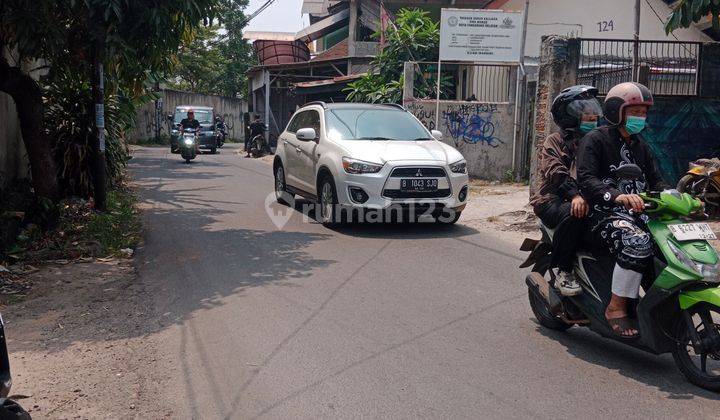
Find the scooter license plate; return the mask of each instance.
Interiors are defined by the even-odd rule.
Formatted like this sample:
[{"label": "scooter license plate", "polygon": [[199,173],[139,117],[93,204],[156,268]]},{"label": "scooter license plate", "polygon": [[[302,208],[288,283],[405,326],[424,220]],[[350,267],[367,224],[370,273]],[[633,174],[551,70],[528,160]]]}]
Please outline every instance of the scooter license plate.
[{"label": "scooter license plate", "polygon": [[668,225],[668,227],[675,238],[680,241],[697,240],[712,240],[717,239],[716,235],[708,223],[688,223],[686,224],[676,224]]}]

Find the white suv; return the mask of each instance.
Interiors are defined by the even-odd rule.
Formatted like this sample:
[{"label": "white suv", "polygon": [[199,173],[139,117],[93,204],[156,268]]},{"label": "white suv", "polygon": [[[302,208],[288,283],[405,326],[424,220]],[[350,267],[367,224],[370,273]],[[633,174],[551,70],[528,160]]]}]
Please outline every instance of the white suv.
[{"label": "white suv", "polygon": [[468,195],[468,178],[465,160],[456,149],[439,141],[442,135],[438,130],[429,131],[409,112],[399,105],[391,105],[312,102],[296,111],[284,132],[279,137],[273,166],[276,197],[279,202],[287,205],[296,194],[319,203],[319,216],[324,225],[331,225],[349,218],[377,218],[377,214],[405,220],[420,220],[424,214],[439,222],[455,223],[465,206]]}]

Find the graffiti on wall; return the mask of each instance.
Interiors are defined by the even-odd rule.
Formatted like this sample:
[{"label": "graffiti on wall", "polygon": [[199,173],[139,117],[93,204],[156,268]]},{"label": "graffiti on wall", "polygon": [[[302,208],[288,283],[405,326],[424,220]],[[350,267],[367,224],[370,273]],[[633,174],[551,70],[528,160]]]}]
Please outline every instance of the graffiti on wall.
[{"label": "graffiti on wall", "polygon": [[496,104],[474,103],[449,105],[443,110],[441,118],[441,123],[454,141],[456,146],[462,143],[484,145],[492,147],[497,147],[504,143],[504,141],[495,136],[498,121],[494,120],[494,116],[498,111],[498,107]]},{"label": "graffiti on wall", "polygon": [[708,158],[720,156],[720,143],[717,139],[717,131],[720,126],[720,100],[682,97],[680,98],[657,98],[648,115],[648,128],[643,134],[645,139],[653,150],[667,182],[674,183],[681,177],[688,168],[688,163],[699,158]]},{"label": "graffiti on wall", "polygon": [[160,99],[157,104],[153,102],[146,104],[136,112],[136,124],[129,138],[137,139],[137,140],[155,137],[158,126],[161,135],[169,135],[171,128],[171,123],[167,118],[167,114],[172,114],[176,106],[186,104],[200,104],[213,107],[217,115],[224,123],[230,139],[244,139],[243,114],[246,103],[239,99],[197,94],[170,90],[162,90]]},{"label": "graffiti on wall", "polygon": [[435,122],[435,110],[427,108],[421,104],[413,102],[406,104],[406,109],[414,115],[429,130],[433,130],[436,129]]}]

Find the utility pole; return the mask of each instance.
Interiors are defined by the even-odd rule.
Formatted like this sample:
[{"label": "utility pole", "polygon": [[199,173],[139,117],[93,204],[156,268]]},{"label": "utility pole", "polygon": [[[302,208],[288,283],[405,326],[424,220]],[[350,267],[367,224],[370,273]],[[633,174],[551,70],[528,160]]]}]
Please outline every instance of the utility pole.
[{"label": "utility pole", "polygon": [[632,75],[632,80],[637,82],[639,77],[639,49],[640,45],[639,41],[640,37],[640,28],[641,6],[641,0],[635,0],[634,15],[634,25],[633,48]]},{"label": "utility pole", "polygon": [[106,172],[105,139],[104,100],[104,73],[102,59],[104,48],[104,40],[105,34],[103,28],[98,28],[97,33],[97,38],[94,43],[92,88],[92,92],[94,101],[95,125],[95,131],[96,135],[91,144],[90,165],[94,194],[95,209],[103,212],[106,208]]},{"label": "utility pole", "polygon": [[160,95],[160,89],[159,82],[155,81],[154,92],[158,95],[155,101],[155,143],[160,144],[161,131],[161,127],[163,119],[162,114],[163,103],[162,98]]}]

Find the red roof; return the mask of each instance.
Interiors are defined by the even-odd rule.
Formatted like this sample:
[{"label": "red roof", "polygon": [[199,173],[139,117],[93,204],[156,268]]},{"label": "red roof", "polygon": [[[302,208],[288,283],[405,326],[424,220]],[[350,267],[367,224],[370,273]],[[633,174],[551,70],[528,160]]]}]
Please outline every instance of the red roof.
[{"label": "red roof", "polygon": [[331,60],[335,59],[346,58],[349,56],[348,49],[348,40],[344,39],[326,50],[313,57],[310,61],[325,60]]}]

